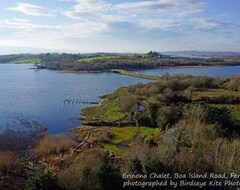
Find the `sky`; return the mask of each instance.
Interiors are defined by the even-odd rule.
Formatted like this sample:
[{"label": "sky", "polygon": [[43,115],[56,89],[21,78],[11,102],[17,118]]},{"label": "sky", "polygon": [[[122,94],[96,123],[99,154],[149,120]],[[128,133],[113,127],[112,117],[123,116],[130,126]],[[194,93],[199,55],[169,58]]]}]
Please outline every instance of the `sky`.
[{"label": "sky", "polygon": [[175,51],[188,50],[211,51],[240,51],[240,0],[124,0],[20,0],[0,0],[0,54],[15,53],[65,52],[77,53],[96,52],[126,52],[139,53],[151,51]]}]

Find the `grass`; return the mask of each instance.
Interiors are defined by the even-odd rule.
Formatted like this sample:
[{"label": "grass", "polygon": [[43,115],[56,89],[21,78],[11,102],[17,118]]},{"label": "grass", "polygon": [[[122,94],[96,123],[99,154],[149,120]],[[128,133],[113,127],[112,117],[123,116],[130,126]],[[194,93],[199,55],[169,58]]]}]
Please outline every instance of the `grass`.
[{"label": "grass", "polygon": [[[105,145],[105,150],[111,151],[120,154],[126,153],[128,146],[130,146],[129,147],[134,144],[136,138],[137,132],[137,127],[130,126],[128,127],[112,127],[111,130],[113,136],[110,141],[110,142]],[[143,138],[144,136],[144,141],[147,141],[155,137],[160,135],[161,133],[158,129],[146,127],[140,127],[140,134]],[[125,142],[127,146],[125,147],[118,146],[124,142]]]},{"label": "grass", "polygon": [[96,61],[103,61],[119,59],[134,60],[138,60],[139,58],[134,54],[131,54],[127,55],[123,55],[119,56],[115,55],[114,57],[114,55],[110,56],[102,56],[88,57],[79,59],[78,61],[81,61],[89,63]]},{"label": "grass", "polygon": [[105,150],[113,152],[117,154],[122,154],[126,153],[126,150],[118,147],[117,145],[113,144],[106,144],[104,147]]},{"label": "grass", "polygon": [[232,115],[233,118],[240,122],[240,105],[230,105],[232,106],[228,105],[232,108],[230,108]]},{"label": "grass", "polygon": [[41,59],[39,58],[33,58],[35,57],[31,58],[23,57],[25,58],[20,58],[14,61],[13,63],[20,64],[40,64],[41,63]]},{"label": "grass", "polygon": [[99,106],[89,107],[82,110],[83,114],[86,116],[85,119],[86,122],[93,121],[94,121],[115,122],[121,120],[122,120],[125,118],[125,114],[120,110],[120,101],[118,96],[118,92],[113,93],[105,97],[105,99],[101,105]]},{"label": "grass", "polygon": [[66,136],[62,135],[56,135],[54,136],[44,136],[42,140],[40,141],[38,145],[35,149],[35,153],[40,156],[50,155],[55,154],[57,154],[68,151],[72,146],[73,148],[74,142]]},{"label": "grass", "polygon": [[192,95],[192,100],[198,100],[202,98],[202,97],[206,98],[206,97],[210,98],[214,98],[224,96],[228,97],[229,96],[240,97],[240,93],[238,92],[231,91],[222,89],[205,89],[202,91],[194,91]]},{"label": "grass", "polygon": [[[126,152],[128,147],[129,147],[137,141],[135,141],[137,134],[138,130],[135,126],[123,127],[96,127],[82,126],[76,130],[77,137],[82,140],[89,142],[99,142],[104,143],[104,149],[110,151],[114,152],[118,154],[122,154]],[[97,122],[101,121],[114,123],[114,122],[126,119],[126,114],[121,111],[120,105],[119,94],[124,93],[125,88],[121,88],[112,94],[105,96],[103,103],[99,106],[85,108],[82,113],[86,116],[85,118],[85,122],[93,122],[93,121]],[[160,131],[157,129],[145,127],[140,127],[140,136],[145,140],[143,141],[148,141],[159,135],[160,135]]]},{"label": "grass", "polygon": [[20,171],[22,167],[19,161],[14,154],[10,152],[6,152],[0,151],[0,177],[2,173],[9,173],[9,172],[14,170],[16,172],[20,172]]},{"label": "grass", "polygon": [[90,57],[79,59],[79,61],[81,61],[89,63],[94,61],[109,60],[119,58],[119,56],[98,56],[94,57]]},{"label": "grass", "polygon": [[[85,126],[81,126],[75,131],[77,136],[79,140],[83,140],[87,142],[99,142],[104,144],[104,150],[114,152],[118,154],[122,154],[126,152],[128,148],[134,144],[137,134],[138,129],[134,126],[124,127],[97,127]],[[143,137],[144,141],[148,141],[160,135],[161,133],[160,129],[154,128],[144,127],[140,127],[140,131],[139,136]]]},{"label": "grass", "polygon": [[[121,142],[125,140],[128,140],[133,141],[137,133],[137,127],[129,126],[131,127],[120,127],[112,128],[112,133],[113,131],[114,136],[111,141],[112,143],[116,144]],[[140,127],[140,134],[143,136],[145,136],[145,140],[148,140],[155,136],[159,135],[160,133],[161,132],[157,129],[146,127]]]},{"label": "grass", "polygon": [[105,55],[102,56],[88,57],[80,59],[79,60],[79,61],[83,61],[89,63],[95,61],[107,60],[118,59],[134,60],[138,60],[141,59],[142,60],[147,59],[140,56],[140,58],[137,56],[135,55],[137,54],[127,54],[125,55],[113,55],[109,56]]},{"label": "grass", "polygon": [[157,80],[160,78],[157,76],[151,75],[139,73],[125,70],[120,70],[114,69],[116,70],[111,70],[114,72],[122,75],[131,76],[135,77],[148,79],[153,80]]},{"label": "grass", "polygon": [[112,134],[109,127],[95,127],[85,126],[81,126],[75,130],[76,137],[80,140],[84,140],[84,141],[92,143],[93,142],[105,142],[109,141],[112,135]]}]

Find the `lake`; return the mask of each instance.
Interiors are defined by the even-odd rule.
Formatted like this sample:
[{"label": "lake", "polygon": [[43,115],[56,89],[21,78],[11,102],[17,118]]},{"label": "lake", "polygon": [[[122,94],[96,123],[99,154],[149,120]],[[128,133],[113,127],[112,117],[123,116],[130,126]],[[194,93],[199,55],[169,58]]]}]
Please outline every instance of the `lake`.
[{"label": "lake", "polygon": [[[85,101],[99,101],[99,96],[110,93],[122,86],[126,86],[140,82],[145,83],[150,81],[148,80],[120,75],[112,73],[90,73],[86,74],[60,73],[57,71],[29,69],[34,67],[32,65],[0,64],[0,132],[1,132],[7,129],[18,131],[27,131],[47,127],[47,133],[52,134],[63,133],[76,126],[81,124],[80,115],[80,110],[91,104],[78,104],[66,103],[65,99],[77,99]],[[233,66],[231,67],[215,67],[193,68],[179,68],[159,69],[139,71],[143,73],[158,75],[162,75],[166,73],[173,74],[209,75],[212,76],[228,76],[240,74],[240,66]]]},{"label": "lake", "polygon": [[82,122],[79,120],[80,114],[80,110],[87,106],[91,106],[88,104],[72,104],[64,103],[64,100],[69,99],[77,99],[85,101],[97,101],[99,96],[110,93],[120,87],[138,83],[140,82],[145,83],[149,80],[119,75],[112,73],[99,73],[95,74],[91,73],[87,74],[59,73],[58,71],[42,70],[28,69],[34,67],[30,65],[0,64],[0,131],[7,129],[18,131],[27,130],[34,130],[37,128],[47,127],[47,134],[53,134],[66,132],[67,130],[76,126]]},{"label": "lake", "polygon": [[226,66],[222,67],[218,66],[220,67],[198,67],[192,68],[188,67],[180,68],[181,67],[176,68],[172,68],[156,69],[143,70],[139,71],[141,73],[154,75],[161,76],[167,73],[171,75],[177,75],[184,74],[182,75],[205,76],[224,77],[234,76],[236,75],[240,75],[240,66]]}]

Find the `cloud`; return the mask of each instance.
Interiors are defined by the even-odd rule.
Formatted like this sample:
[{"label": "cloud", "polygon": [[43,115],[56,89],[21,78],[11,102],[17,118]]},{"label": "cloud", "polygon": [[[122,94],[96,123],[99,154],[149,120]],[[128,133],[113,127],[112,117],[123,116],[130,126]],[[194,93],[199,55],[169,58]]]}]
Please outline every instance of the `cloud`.
[{"label": "cloud", "polygon": [[[102,17],[107,14],[109,16],[124,15],[129,17],[127,19],[138,16],[148,16],[152,15],[157,16],[172,16],[176,17],[190,15],[202,11],[205,4],[201,1],[197,0],[149,0],[130,2],[126,2],[122,3],[123,2],[113,4],[102,0],[74,0],[78,3],[72,9],[65,12],[66,16],[72,19],[80,19],[88,17],[93,17],[93,16],[97,17],[101,16]],[[71,1],[69,0],[59,0],[62,1]]]},{"label": "cloud", "polygon": [[77,2],[77,0],[57,0],[60,2]]},{"label": "cloud", "polygon": [[192,23],[193,22],[195,26],[194,27],[195,30],[202,31],[208,31],[219,30],[228,28],[228,27],[232,25],[230,23],[220,22],[212,19],[198,18],[194,18],[196,19],[192,19]]},{"label": "cloud", "polygon": [[[146,50],[170,47],[177,48],[177,44],[181,48],[183,44],[191,44],[194,49],[196,49],[198,41],[201,47],[210,42],[202,40],[207,37],[214,40],[226,40],[225,36],[229,36],[233,39],[238,37],[237,34],[240,28],[239,24],[235,23],[230,19],[220,18],[216,15],[212,15],[208,13],[206,7],[212,5],[205,0],[128,0],[124,1],[116,0],[112,1],[108,0],[51,0],[60,4],[57,11],[31,4],[25,3],[20,3],[13,7],[7,9],[20,12],[26,15],[39,16],[53,16],[57,14],[62,17],[54,17],[49,24],[39,24],[45,20],[39,20],[44,18],[38,18],[35,22],[31,21],[32,17],[23,17],[29,19],[2,17],[6,19],[0,19],[0,35],[3,36],[0,40],[0,44],[39,47],[45,47],[71,49],[77,50],[81,49],[87,49],[87,51],[100,50],[116,51],[121,50],[127,51],[128,49],[135,50],[142,50],[144,47]],[[64,23],[60,21],[64,16]],[[42,43],[43,38],[46,43]],[[202,12],[205,14],[197,14]],[[205,15],[206,17],[200,16]],[[208,17],[215,16],[212,18]]]},{"label": "cloud", "polygon": [[111,6],[111,5],[105,2],[106,1],[98,0],[79,0],[77,4],[75,5],[73,9],[65,12],[65,15],[69,17],[69,18],[76,19],[80,19],[87,16],[89,17],[93,17],[95,14],[95,16],[99,14],[100,12],[105,11]]},{"label": "cloud", "polygon": [[17,31],[21,30],[26,31],[31,31],[39,29],[51,29],[52,27],[44,25],[33,24],[30,20],[26,19],[15,18],[11,19],[8,19],[0,20],[0,29],[3,30],[9,30],[14,32]]},{"label": "cloud", "polygon": [[72,50],[72,49],[76,50],[79,48],[83,48],[81,42],[84,40],[88,41],[90,39],[96,38],[100,35],[108,30],[108,26],[105,24],[92,21],[85,22],[71,23],[51,25],[43,25],[34,23],[27,19],[14,18],[12,19],[8,19],[0,20],[0,35],[5,37],[0,38],[0,45],[19,46],[26,46],[40,48],[65,49]]},{"label": "cloud", "polygon": [[203,9],[204,5],[201,1],[197,0],[152,0],[148,1],[147,0],[143,1],[131,2],[122,3],[115,5],[115,9],[119,10],[120,11],[124,11],[131,14],[135,14],[139,15],[144,14],[158,15],[179,16],[184,16],[200,12]]},{"label": "cloud", "polygon": [[107,30],[107,25],[103,23],[93,22],[93,21],[74,23],[75,24],[70,24],[48,25],[44,25],[32,23],[30,20],[26,19],[12,18],[14,19],[8,19],[0,20],[0,32],[3,31],[7,31],[9,35],[12,34],[20,34],[20,33],[25,35],[28,34],[34,35],[43,34],[47,36],[51,36],[52,39],[60,39],[60,37],[56,38],[56,36],[61,36],[61,40],[62,39],[73,36],[74,37],[79,37],[95,35],[99,33]]},{"label": "cloud", "polygon": [[150,30],[155,29],[166,30],[170,30],[174,28],[177,28],[182,26],[180,22],[174,20],[166,19],[143,19],[139,21],[139,26],[145,29]]},{"label": "cloud", "polygon": [[18,3],[16,7],[11,7],[6,9],[10,10],[20,12],[26,15],[37,16],[54,16],[54,13],[50,10],[43,7],[32,4],[26,3]]},{"label": "cloud", "polygon": [[98,34],[103,32],[107,30],[108,28],[107,24],[90,21],[88,22],[83,22],[72,24],[58,25],[53,28],[56,30],[58,31],[56,32],[62,33],[62,36],[65,37],[82,37],[86,36],[90,37],[90,36]]},{"label": "cloud", "polygon": [[[146,0],[142,1],[128,2],[110,3],[103,0],[75,0],[76,2],[75,6],[71,9],[64,12],[64,15],[71,19],[75,19],[83,22],[90,21],[100,22],[108,25],[113,27],[113,23],[130,23],[142,29],[147,30],[169,30],[173,28],[182,28],[186,25],[178,18],[184,18],[188,16],[202,11],[205,5],[202,1],[196,0]],[[69,0],[59,0],[62,1],[71,1]]]}]

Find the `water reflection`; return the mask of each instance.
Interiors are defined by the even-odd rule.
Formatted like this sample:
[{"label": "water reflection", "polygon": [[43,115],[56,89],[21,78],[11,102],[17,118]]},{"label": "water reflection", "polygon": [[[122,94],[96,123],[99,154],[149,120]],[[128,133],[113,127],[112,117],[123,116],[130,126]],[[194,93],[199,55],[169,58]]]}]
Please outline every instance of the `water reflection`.
[{"label": "water reflection", "polygon": [[27,131],[16,131],[9,129],[4,130],[0,135],[0,151],[15,151],[17,152],[26,150],[35,146],[38,142],[41,137],[45,134],[46,130],[47,129],[41,128],[40,128],[37,130],[31,131],[33,130]]},{"label": "water reflection", "polygon": [[202,76],[223,77],[227,77],[231,76],[240,75],[240,66],[221,66],[217,67],[194,67],[196,68],[187,67],[175,68],[177,67],[172,68],[156,69],[144,70],[138,71],[145,74],[149,74],[161,76],[167,73],[171,75],[177,75],[181,74],[185,75]]},{"label": "water reflection", "polygon": [[[81,118],[80,110],[85,107],[93,105],[99,101],[99,96],[110,93],[120,87],[133,84],[140,82],[148,82],[148,80],[125,76],[121,76],[113,73],[101,73],[95,74],[91,73],[85,74],[73,74],[69,73],[63,74],[56,71],[42,70],[35,71],[37,70],[29,69],[33,66],[29,65],[0,64],[0,132],[9,129],[16,131],[25,131],[32,130],[39,125],[47,128],[47,134],[56,134],[65,132],[74,127],[81,124],[81,120],[72,118]],[[64,100],[73,98],[78,99],[71,102],[69,107],[66,100],[64,105]]]}]

